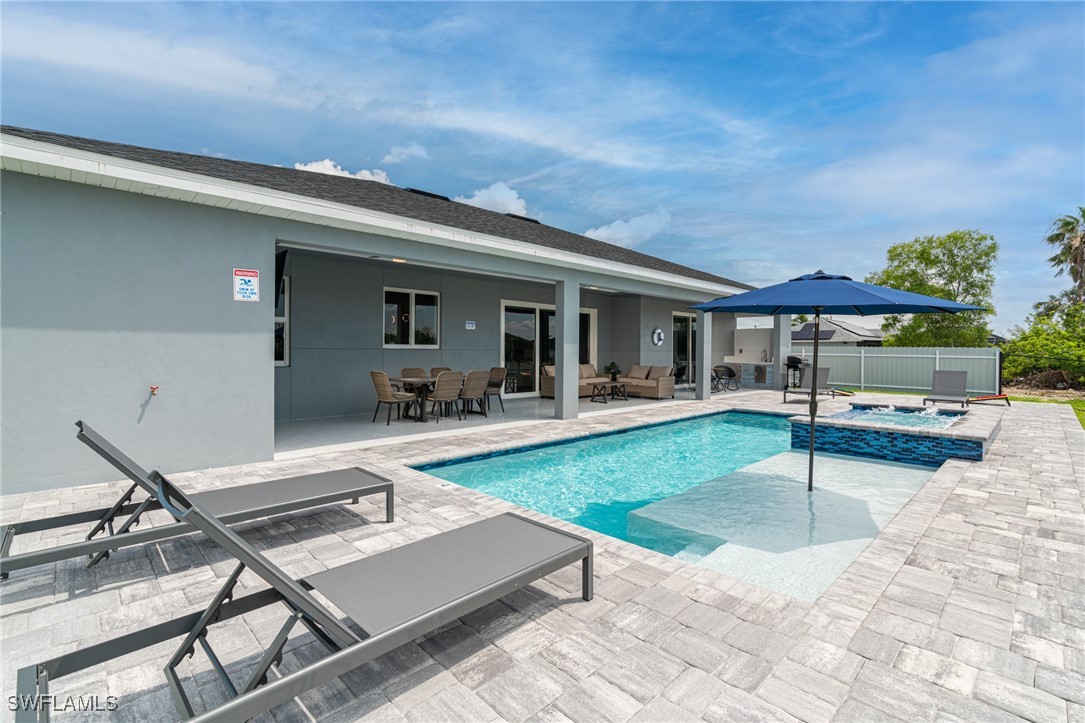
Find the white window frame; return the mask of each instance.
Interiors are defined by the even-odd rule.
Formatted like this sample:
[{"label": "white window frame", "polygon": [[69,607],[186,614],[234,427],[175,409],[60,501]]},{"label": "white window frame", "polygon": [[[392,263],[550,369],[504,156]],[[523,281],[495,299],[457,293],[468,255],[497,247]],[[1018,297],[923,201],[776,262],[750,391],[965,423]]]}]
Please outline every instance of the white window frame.
[{"label": "white window frame", "polygon": [[282,292],[283,296],[283,316],[274,316],[274,324],[282,323],[284,331],[283,337],[284,347],[283,359],[273,361],[276,367],[290,367],[290,278],[284,275]]},{"label": "white window frame", "polygon": [[[534,308],[536,312],[536,326],[538,326],[538,310],[545,310],[556,311],[556,306],[552,304],[500,299],[500,310],[501,339],[498,364],[502,367],[506,366],[504,347],[504,321],[507,307]],[[597,320],[598,312],[597,308],[579,307],[579,313],[585,313],[590,316],[589,355],[590,362],[598,369],[598,325]],[[505,394],[506,397],[524,397],[539,396],[541,365],[538,361],[540,330],[536,328],[536,352],[535,391]]]},{"label": "white window frame", "polygon": [[[382,293],[381,332],[382,342],[385,334],[383,319],[384,314],[385,294],[390,291],[410,294],[408,338],[411,343],[405,344],[382,343],[384,349],[440,349],[442,305],[441,292],[421,289],[413,289],[394,287],[384,287]],[[415,297],[418,293],[433,296],[437,299],[436,331],[437,343],[432,345],[414,343],[415,335]]]}]

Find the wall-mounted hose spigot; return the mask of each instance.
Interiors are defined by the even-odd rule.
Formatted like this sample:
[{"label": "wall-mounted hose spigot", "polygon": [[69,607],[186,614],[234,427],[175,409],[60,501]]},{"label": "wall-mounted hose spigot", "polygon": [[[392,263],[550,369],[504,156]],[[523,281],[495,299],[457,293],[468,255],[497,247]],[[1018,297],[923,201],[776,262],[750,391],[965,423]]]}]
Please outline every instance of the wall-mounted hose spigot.
[{"label": "wall-mounted hose spigot", "polygon": [[158,394],[159,386],[150,386],[150,392],[152,396],[154,396]]}]

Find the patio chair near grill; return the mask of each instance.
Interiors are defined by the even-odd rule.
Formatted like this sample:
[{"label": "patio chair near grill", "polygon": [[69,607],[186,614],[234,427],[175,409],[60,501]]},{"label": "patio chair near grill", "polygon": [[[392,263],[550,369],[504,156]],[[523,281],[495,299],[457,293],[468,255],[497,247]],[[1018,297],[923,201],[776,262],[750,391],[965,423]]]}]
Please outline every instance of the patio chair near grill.
[{"label": "patio chair near grill", "polygon": [[[812,367],[803,367],[801,374],[800,383],[798,388],[784,390],[784,402],[787,402],[787,394],[798,395],[804,395],[808,397],[811,395],[811,382],[816,378],[811,372]],[[830,372],[830,368],[822,367],[818,367],[816,371],[817,391],[818,394],[828,394],[835,398],[835,390],[829,385],[828,380]]]},{"label": "patio chair near grill", "polygon": [[[76,421],[77,438],[133,482],[111,507],[5,525],[0,546],[0,579],[6,579],[12,571],[85,556],[89,557],[88,569],[120,548],[146,544],[192,533],[190,526],[178,523],[133,530],[145,513],[159,509],[155,486],[148,481],[150,475],[146,471],[83,421]],[[216,514],[226,525],[348,501],[357,504],[361,496],[384,493],[386,501],[386,521],[393,522],[393,484],[386,479],[357,468],[352,468],[247,484],[191,494],[191,498]],[[16,535],[60,529],[86,523],[95,523],[83,541],[14,555],[8,555]],[[134,498],[141,490],[148,496],[142,502],[134,503]]]},{"label": "patio chair near grill", "polygon": [[713,367],[712,392],[729,391],[737,391],[739,387],[736,373],[732,367],[725,365],[718,365]]},{"label": "patio chair near grill", "polygon": [[[164,671],[179,712],[189,718],[196,713],[176,667],[200,645],[227,692],[227,700],[203,714],[207,718],[225,721],[248,720],[355,669],[372,660],[569,565],[581,563],[583,600],[593,598],[593,546],[590,540],[509,512],[297,579],[291,578],[207,509],[160,476],[152,475],[159,503],[187,527],[202,532],[238,563],[204,612],[183,616],[22,668],[17,673],[17,695],[46,695],[55,679],[181,636],[185,636]],[[243,681],[234,681],[217,656],[209,630],[216,623],[282,602],[284,623]],[[328,651],[330,655],[274,679],[269,678],[297,622],[303,624]],[[269,586],[244,596],[234,588],[246,568]],[[17,719],[37,720],[37,712],[31,709],[25,717],[17,713]],[[352,627],[339,618],[340,610],[358,627]],[[313,590],[338,611],[316,598]]]},{"label": "patio chair near grill", "polygon": [[461,418],[457,403],[464,383],[464,373],[449,370],[442,372],[437,376],[433,392],[429,395],[428,400],[432,403],[431,414],[435,414],[435,420],[438,424],[443,411],[444,416],[450,416],[452,409],[456,407],[457,419]]},{"label": "patio chair near grill", "polygon": [[371,377],[377,397],[377,404],[372,421],[375,423],[382,403],[388,406],[386,426],[390,425],[392,407],[396,407],[397,418],[401,418],[405,412],[409,412],[411,406],[415,404],[417,400],[416,394],[412,392],[394,390],[387,374],[382,371],[371,371]]},{"label": "patio chair near grill", "polygon": [[464,415],[472,413],[475,404],[477,403],[483,416],[488,416],[485,401],[490,375],[489,371],[472,371],[467,373],[459,398],[462,403]]},{"label": "patio chair near grill", "polygon": [[502,398],[502,391],[504,387],[507,374],[507,369],[503,367],[492,367],[489,372],[488,382],[485,394],[485,398],[487,409],[491,408],[491,397],[497,397],[503,414],[505,412]]},{"label": "patio chair near grill", "polygon": [[925,407],[928,402],[936,403],[940,402],[959,403],[963,408],[967,405],[969,398],[966,390],[967,380],[967,371],[934,371],[932,381],[932,392],[922,400]]}]

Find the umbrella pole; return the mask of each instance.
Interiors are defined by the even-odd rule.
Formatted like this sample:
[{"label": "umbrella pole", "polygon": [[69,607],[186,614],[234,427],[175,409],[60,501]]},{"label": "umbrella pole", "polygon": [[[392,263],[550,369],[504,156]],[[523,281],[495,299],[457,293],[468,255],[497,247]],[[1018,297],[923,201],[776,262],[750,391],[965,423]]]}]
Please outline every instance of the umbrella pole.
[{"label": "umbrella pole", "polygon": [[813,488],[814,455],[815,437],[815,421],[818,408],[817,389],[820,319],[821,307],[814,307],[815,314],[813,354],[813,374],[811,382],[811,397],[809,410],[810,418],[810,424],[808,474],[808,492],[812,492]]}]

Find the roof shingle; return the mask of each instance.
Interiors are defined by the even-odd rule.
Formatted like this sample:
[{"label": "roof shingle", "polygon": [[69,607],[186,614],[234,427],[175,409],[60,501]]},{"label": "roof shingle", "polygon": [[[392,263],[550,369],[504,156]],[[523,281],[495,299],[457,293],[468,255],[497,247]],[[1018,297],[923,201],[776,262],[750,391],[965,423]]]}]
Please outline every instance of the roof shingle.
[{"label": "roof shingle", "polygon": [[161,167],[328,201],[468,231],[480,233],[709,282],[747,289],[755,288],[749,285],[557,228],[429,195],[424,195],[374,181],[180,152],[160,150],[4,125],[0,127],[0,132],[12,136]]}]

